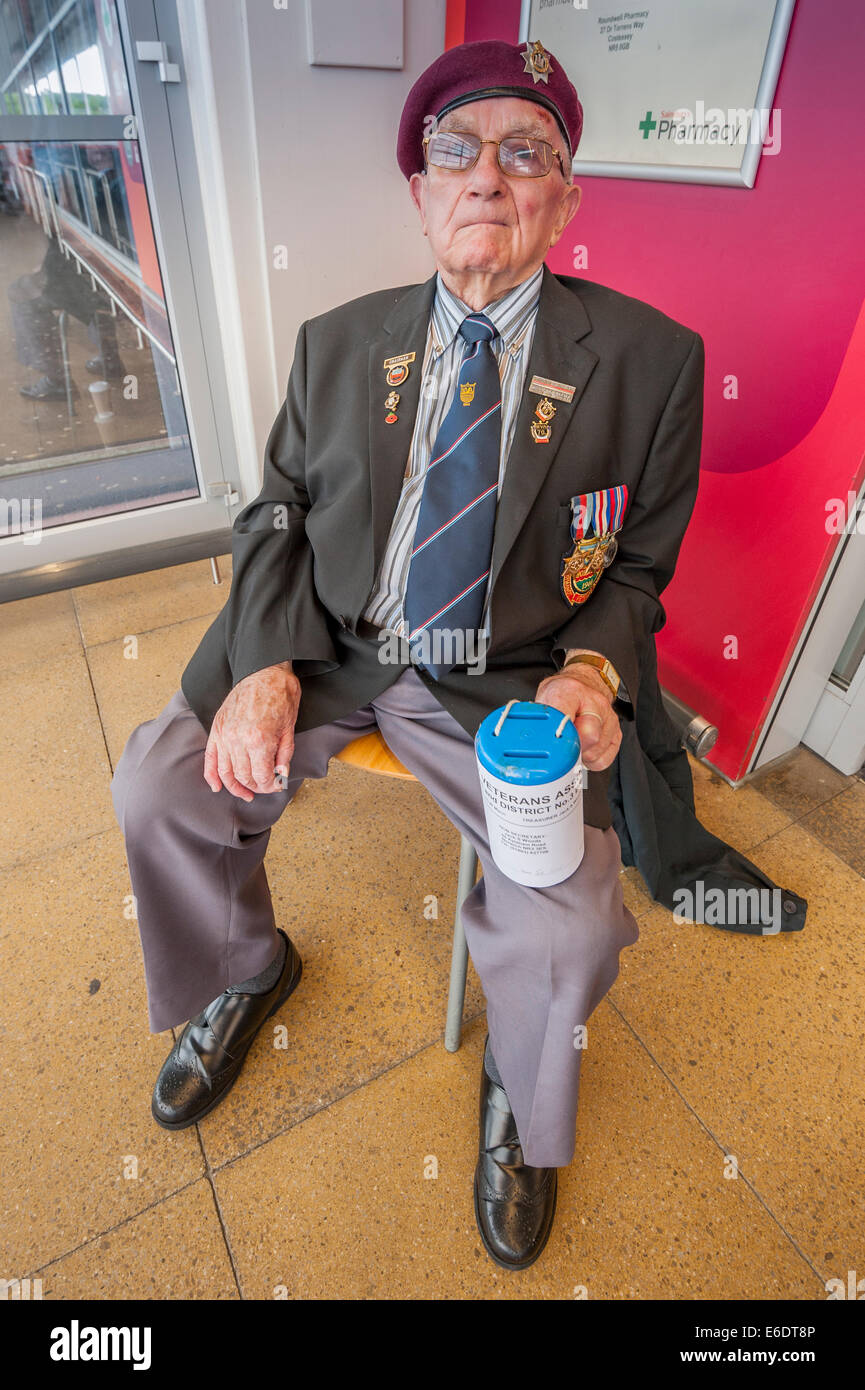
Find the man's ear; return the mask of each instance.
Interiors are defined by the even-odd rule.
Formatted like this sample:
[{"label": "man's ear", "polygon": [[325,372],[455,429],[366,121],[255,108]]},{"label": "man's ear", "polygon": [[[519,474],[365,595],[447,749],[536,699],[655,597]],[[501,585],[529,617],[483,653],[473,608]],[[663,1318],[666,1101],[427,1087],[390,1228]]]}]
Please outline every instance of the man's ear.
[{"label": "man's ear", "polygon": [[425,210],[426,186],[426,175],[416,172],[409,178],[409,187],[412,200],[420,215],[423,233],[427,236],[427,230]]},{"label": "man's ear", "polygon": [[554,230],[550,245],[554,246],[560,238],[563,232],[578,210],[581,202],[582,194],[581,186],[574,184],[569,187],[563,200]]}]

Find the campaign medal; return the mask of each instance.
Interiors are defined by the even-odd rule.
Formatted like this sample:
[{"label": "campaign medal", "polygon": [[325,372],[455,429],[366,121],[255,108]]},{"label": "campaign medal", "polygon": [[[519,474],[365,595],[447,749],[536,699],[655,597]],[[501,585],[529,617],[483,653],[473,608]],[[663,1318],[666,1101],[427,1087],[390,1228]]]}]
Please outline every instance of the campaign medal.
[{"label": "campaign medal", "polygon": [[396,408],[400,399],[400,394],[392,389],[385,400],[385,407],[388,412],[385,417],[386,423],[391,424],[396,423],[398,419]]},{"label": "campaign medal", "polygon": [[595,589],[604,571],[612,562],[617,552],[618,546],[615,533],[621,529],[628,498],[627,486],[622,484],[615,487],[572,497],[570,530],[574,548],[571,555],[562,557],[561,583],[564,597],[571,606],[584,603]]},{"label": "campaign medal", "polygon": [[409,364],[415,360],[416,352],[411,352],[392,357],[384,360],[383,366],[386,371],[386,382],[391,387],[401,386],[409,376]]},{"label": "campaign medal", "polygon": [[538,403],[535,409],[535,417],[531,423],[531,433],[535,443],[549,443],[551,436],[551,421],[556,412],[556,408],[548,398],[544,397]]}]

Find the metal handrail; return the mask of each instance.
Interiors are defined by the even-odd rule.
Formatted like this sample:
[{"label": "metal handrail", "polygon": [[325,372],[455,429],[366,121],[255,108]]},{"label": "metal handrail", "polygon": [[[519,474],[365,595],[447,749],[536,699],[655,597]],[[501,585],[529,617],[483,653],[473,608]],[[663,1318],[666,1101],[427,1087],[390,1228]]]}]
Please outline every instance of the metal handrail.
[{"label": "metal handrail", "polygon": [[54,229],[53,234],[66,259],[71,255],[75,260],[78,273],[86,272],[90,277],[94,291],[98,283],[110,300],[112,317],[116,317],[118,307],[137,329],[139,350],[143,347],[141,335],[146,336],[152,344],[171,364],[177,370],[176,357],[131,310],[99,273],[63,236],[53,189],[50,179],[41,171],[19,164],[19,172],[30,175],[39,182],[35,184],[33,202],[37,205],[44,234],[51,238],[52,232],[45,210],[45,197],[51,210],[51,219]]},{"label": "metal handrail", "polygon": [[718,728],[694,711],[676,696],[661,687],[662,699],[666,710],[678,732],[683,746],[696,757],[703,758],[712,750],[719,736]]}]

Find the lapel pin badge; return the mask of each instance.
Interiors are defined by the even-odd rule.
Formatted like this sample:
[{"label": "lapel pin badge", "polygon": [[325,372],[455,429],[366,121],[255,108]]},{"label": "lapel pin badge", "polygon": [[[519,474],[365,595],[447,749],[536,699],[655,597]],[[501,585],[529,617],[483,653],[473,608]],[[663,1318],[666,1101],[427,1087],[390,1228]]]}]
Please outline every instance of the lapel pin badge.
[{"label": "lapel pin badge", "polygon": [[389,386],[394,387],[402,385],[409,376],[410,363],[414,361],[416,356],[415,351],[398,355],[384,360],[383,366],[386,372],[386,381]]},{"label": "lapel pin badge", "polygon": [[396,423],[398,419],[396,408],[400,399],[399,393],[392,389],[385,400],[385,406],[387,413],[385,417],[386,423],[391,424]]},{"label": "lapel pin badge", "polygon": [[535,409],[535,417],[531,423],[531,434],[536,443],[548,443],[551,438],[551,422],[556,412],[556,408],[549,399],[543,397],[538,403]]}]

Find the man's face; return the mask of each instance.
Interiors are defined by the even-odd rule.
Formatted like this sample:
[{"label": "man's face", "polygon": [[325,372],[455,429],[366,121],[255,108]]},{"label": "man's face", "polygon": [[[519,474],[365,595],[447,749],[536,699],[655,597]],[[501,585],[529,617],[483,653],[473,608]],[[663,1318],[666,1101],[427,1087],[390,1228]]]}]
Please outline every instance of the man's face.
[{"label": "man's face", "polygon": [[[438,267],[456,278],[477,274],[520,282],[541,264],[550,246],[555,244],[579,205],[579,189],[567,183],[556,160],[549,174],[537,179],[506,176],[498,166],[494,145],[483,145],[477,163],[467,171],[453,171],[430,165],[425,174],[412,174],[410,188]],[[552,114],[530,100],[509,97],[477,99],[445,115],[437,129],[469,131],[488,141],[512,135],[535,136],[545,140],[561,153],[565,171],[570,167],[563,137]]]}]

